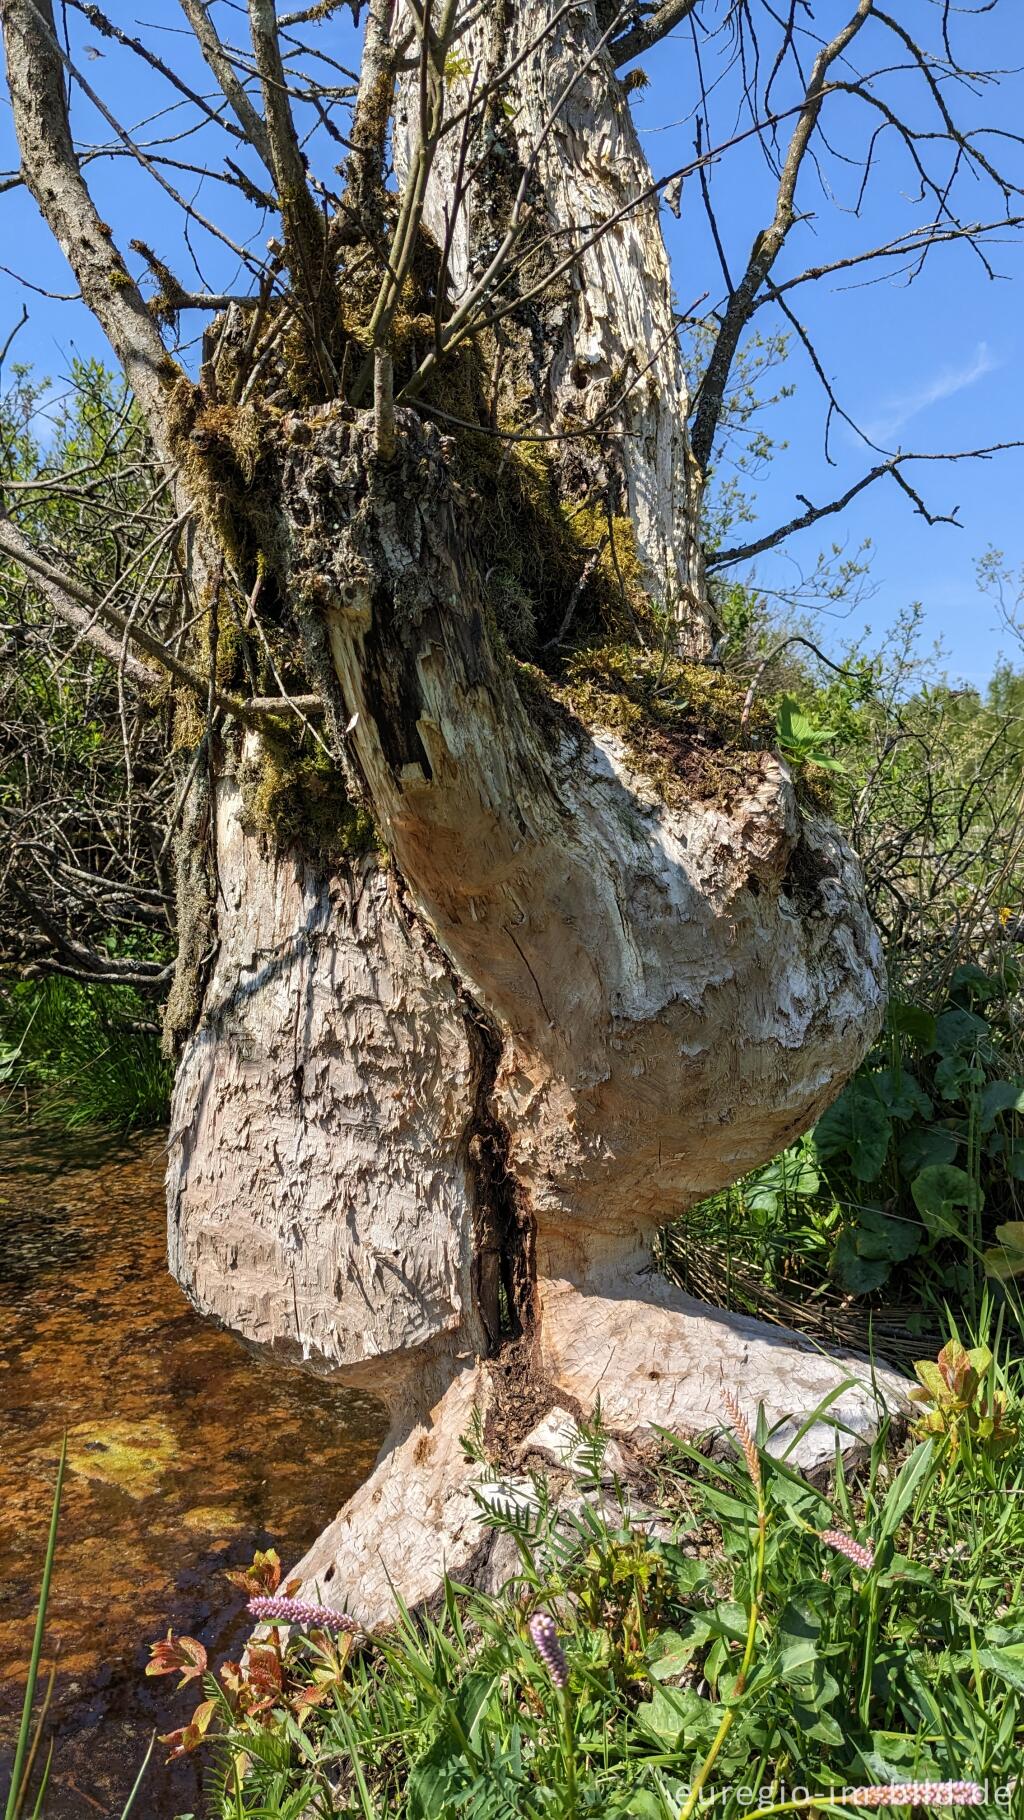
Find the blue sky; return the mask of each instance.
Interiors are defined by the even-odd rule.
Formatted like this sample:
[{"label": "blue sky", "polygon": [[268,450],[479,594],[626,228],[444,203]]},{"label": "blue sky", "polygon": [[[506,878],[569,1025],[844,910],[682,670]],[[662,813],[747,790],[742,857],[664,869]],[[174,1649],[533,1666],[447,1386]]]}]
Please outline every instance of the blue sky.
[{"label": "blue sky", "polygon": [[[912,287],[898,280],[866,286],[856,271],[791,293],[842,403],[877,442],[923,452],[978,446],[1024,436],[1022,364],[1022,249],[1020,241],[992,249],[1000,280],[991,283],[967,246],[938,249]],[[912,600],[924,603],[928,633],[945,641],[953,675],[982,684],[1008,639],[975,584],[974,563],[993,544],[1014,568],[1024,564],[1024,450],[986,462],[936,465],[912,474],[934,511],[958,509],[963,528],[928,527],[893,483],[883,481],[857,499],[842,520],[830,519],[757,562],[757,575],[785,599],[834,538],[852,550],[870,538],[872,595],[845,618],[820,620],[824,641],[835,647],[870,623],[877,632]],[[823,457],[823,397],[805,354],[796,346],[779,378],[797,389],[764,422],[782,448],[758,486],[755,534],[795,515],[799,493],[818,503],[838,495],[875,459],[843,424],[832,430],[832,467]],[[811,181],[797,199],[812,218],[796,225],[776,273],[783,276],[869,246],[926,218],[912,191],[907,162],[883,142],[860,220],[850,212],[856,176],[837,163],[832,169],[832,201]],[[656,177],[684,164],[693,154],[694,55],[687,28],[642,60],[651,85],[633,97],[637,122]],[[72,353],[105,355],[105,342],[81,305],[43,298],[0,270],[0,346],[26,303],[31,316],[10,354],[57,378]],[[194,282],[174,205],[137,167],[122,159],[89,166],[100,207],[123,248],[134,233],[152,242],[187,282]],[[86,76],[126,126],[166,108],[169,94],[160,80],[71,14],[69,31]],[[713,196],[734,277],[767,213],[774,185],[753,142],[728,155],[709,173]],[[26,193],[0,194],[0,263],[45,289],[72,291],[70,273]],[[680,221],[663,211],[679,304],[718,300],[723,286],[694,177],[683,185]],[[1002,0],[991,13],[953,19],[963,62],[1019,72],[1024,65],[1024,7]],[[198,85],[203,78],[169,0],[111,0],[107,11],[120,28],[138,34]],[[1014,73],[961,106],[971,122],[1018,127],[1024,76]],[[237,258],[199,230],[190,237],[203,281],[219,286],[237,282]],[[234,233],[243,231],[234,193],[182,173],[174,179]],[[893,8],[909,28],[934,41],[940,9],[931,0],[905,0]],[[723,139],[737,128],[736,95],[726,76],[714,97],[714,135]],[[846,96],[834,102],[832,136],[839,149],[854,148],[860,128]],[[359,50],[350,24],[337,22],[319,39],[340,61],[354,64]],[[216,164],[225,142],[207,133],[190,138],[179,155]],[[926,102],[907,77],[895,76],[896,89],[915,125],[926,125]],[[820,0],[814,14],[822,32],[848,17],[850,0]],[[84,137],[110,138],[89,102],[77,100],[76,123]],[[6,100],[0,113],[0,170],[17,163]],[[962,203],[966,214],[998,212],[993,196],[973,201],[968,185]],[[260,246],[273,223],[251,223]],[[764,329],[780,326],[768,310],[761,312]],[[716,41],[705,38],[701,46],[710,64]],[[332,146],[322,168],[328,172],[340,153]],[[1004,162],[1022,168],[1014,148]]]}]

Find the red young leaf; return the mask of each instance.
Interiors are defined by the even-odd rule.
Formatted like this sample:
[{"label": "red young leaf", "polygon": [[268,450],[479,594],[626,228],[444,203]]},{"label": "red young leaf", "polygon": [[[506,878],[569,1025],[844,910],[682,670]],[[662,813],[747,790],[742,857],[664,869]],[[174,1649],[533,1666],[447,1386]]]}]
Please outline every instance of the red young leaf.
[{"label": "red young leaf", "polygon": [[250,1566],[246,1568],[225,1570],[225,1576],[231,1583],[247,1593],[250,1597],[275,1592],[280,1582],[281,1570],[280,1558],[274,1549],[264,1551],[257,1550]]},{"label": "red young leaf", "polygon": [[197,1640],[188,1636],[175,1637],[173,1631],[169,1629],[166,1639],[150,1644],[151,1659],[145,1670],[146,1676],[157,1676],[181,1672],[179,1687],[184,1686],[189,1680],[201,1677],[207,1668],[207,1653],[203,1645]]}]

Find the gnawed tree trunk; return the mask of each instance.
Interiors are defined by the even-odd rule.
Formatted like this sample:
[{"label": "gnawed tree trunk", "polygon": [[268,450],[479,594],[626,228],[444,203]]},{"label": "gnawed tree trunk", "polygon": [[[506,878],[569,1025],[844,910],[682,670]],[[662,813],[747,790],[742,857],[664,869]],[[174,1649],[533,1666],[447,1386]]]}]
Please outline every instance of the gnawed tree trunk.
[{"label": "gnawed tree trunk", "polygon": [[[852,856],[835,831],[801,810],[785,767],[767,751],[721,753],[711,794],[704,759],[677,748],[675,775],[644,777],[644,757],[518,672],[497,646],[447,439],[401,410],[391,459],[378,456],[372,420],[331,405],[281,421],[277,488],[288,595],[327,628],[356,765],[370,792],[392,871],[365,862],[328,881],[261,847],[238,822],[238,797],[225,778],[220,799],[220,954],[200,1025],[182,1058],[172,1137],[172,1259],[200,1306],[250,1338],[388,1396],[395,1423],[382,1465],[307,1565],[321,1580],[336,1555],[338,1595],[365,1615],[381,1616],[393,1581],[411,1598],[433,1591],[442,1561],[464,1573],[480,1544],[459,1439],[474,1401],[496,1409],[480,1353],[496,1355],[499,1384],[514,1357],[512,1406],[537,1414],[550,1399],[587,1411],[597,1393],[613,1428],[659,1423],[694,1431],[714,1424],[723,1386],[778,1417],[805,1414],[837,1384],[842,1367],[752,1323],[705,1313],[651,1277],[648,1248],[658,1225],[771,1155],[809,1123],[856,1064],[882,1012],[881,961]],[[877,1419],[873,1391],[849,1390],[837,1410],[861,1434]],[[833,1446],[823,1430],[802,1457]]]},{"label": "gnawed tree trunk", "polygon": [[[454,301],[458,307],[480,282],[508,230],[509,208],[523,184],[530,217],[501,306],[508,309],[493,362],[507,421],[566,434],[569,439],[553,446],[567,498],[594,490],[606,521],[626,513],[647,589],[675,618],[679,651],[701,657],[710,649],[710,622],[699,539],[701,476],[690,452],[686,431],[688,399],[679,346],[676,304],[652,178],[621,83],[610,67],[606,45],[620,10],[602,6],[519,5],[503,0],[484,12],[461,38],[448,68],[456,114],[508,68],[516,73],[489,101],[482,155],[467,157],[458,130],[441,140],[427,186],[425,220],[439,247],[446,249]],[[421,139],[418,85],[412,79],[399,86],[394,135],[398,170],[408,175]],[[593,444],[571,433],[604,417],[616,431],[595,459]],[[460,174],[473,171],[459,206],[453,202]],[[549,271],[562,261],[566,267],[552,286]],[[629,209],[601,235],[594,228]]]},{"label": "gnawed tree trunk", "polygon": [[[460,1439],[476,1408],[500,1457],[550,1404],[587,1414],[597,1395],[611,1427],[705,1429],[720,1419],[722,1390],[798,1423],[848,1372],[789,1335],[694,1305],[650,1272],[650,1242],[659,1225],[773,1154],[814,1119],[857,1064],[882,1019],[883,966],[853,857],[836,832],[800,802],[787,769],[766,747],[704,724],[722,712],[717,674],[702,664],[714,631],[699,560],[700,474],[689,454],[668,265],[626,96],[602,47],[604,5],[506,0],[456,41],[455,62],[397,99],[397,162],[424,191],[426,227],[407,266],[392,234],[401,292],[382,312],[375,410],[366,409],[381,237],[397,210],[372,173],[374,133],[391,102],[384,79],[389,0],[373,0],[350,195],[327,227],[306,186],[266,0],[251,0],[250,21],[291,287],[256,359],[247,319],[230,312],[211,332],[199,387],[174,368],[84,189],[67,127],[50,0],[9,0],[3,11],[18,136],[40,201],[125,365],[192,517],[197,594],[207,621],[209,806],[195,796],[180,844],[183,943],[171,1024],[182,1037],[168,1173],[171,1265],[198,1307],[258,1346],[384,1396],[393,1420],[381,1464],[303,1565],[325,1593],[369,1620],[435,1590],[443,1564],[466,1578],[481,1547]],[[284,819],[267,813],[283,737],[230,694],[229,602],[237,655],[254,623],[293,685],[319,693],[333,769],[315,833],[310,794]],[[449,87],[457,125],[425,163],[417,124]],[[855,1434],[877,1421],[876,1386],[851,1385],[832,1408]],[[470,339],[455,333],[512,229],[513,244]],[[485,90],[489,101],[462,154],[457,109]],[[351,851],[356,805],[374,818],[377,847]],[[802,1461],[832,1453],[831,1430],[801,1440]],[[457,215],[450,208],[459,171],[474,173]]]},{"label": "gnawed tree trunk", "polygon": [[[217,786],[218,958],[177,1076],[169,1177],[172,1267],[197,1304],[254,1343],[386,1397],[393,1422],[378,1469],[301,1565],[305,1579],[368,1621],[386,1616],[395,1587],[412,1602],[431,1595],[445,1566],[464,1577],[482,1568],[482,1539],[460,1439],[477,1411],[502,1457],[553,1402],[587,1415],[597,1397],[612,1428],[703,1430],[720,1421],[722,1390],[798,1423],[850,1369],[786,1335],[696,1305],[652,1274],[649,1244],[659,1225],[770,1156],[811,1122],[856,1065],[882,1016],[882,963],[853,858],[836,831],[800,806],[788,771],[768,750],[707,751],[700,739],[618,716],[615,694],[576,693],[509,655],[523,627],[497,622],[490,515],[500,515],[514,444],[480,482],[452,407],[432,427],[407,408],[375,416],[335,403],[278,413],[263,441],[260,539],[311,652],[331,655],[325,695],[386,852],[319,869],[254,827],[242,778],[261,766],[257,735]],[[667,263],[653,203],[634,210],[568,273],[563,288],[528,300],[489,344],[487,386],[503,425],[563,434],[607,411],[617,434],[552,442],[546,478],[566,519],[589,510],[593,544],[623,583],[623,526],[643,588],[667,609],[677,651],[706,653],[712,623],[697,559],[698,478],[690,458]],[[491,114],[492,144],[458,220],[449,221],[459,135],[441,144],[428,187],[427,220],[449,254],[455,304],[484,268],[535,140],[533,240],[587,238],[587,224],[646,186],[647,170],[593,10],[581,5],[520,66]],[[543,8],[508,6],[460,45],[457,95],[511,64],[543,25]],[[876,1390],[863,1384],[846,1390],[832,1412],[860,1435],[877,1422]],[[397,140],[407,170],[417,155],[408,91],[399,98]],[[799,1444],[804,1463],[832,1452],[833,1432],[821,1428]],[[566,598],[534,640],[557,638],[571,603]],[[583,72],[546,136],[543,129],[575,69]],[[528,515],[512,534],[539,535]]]}]

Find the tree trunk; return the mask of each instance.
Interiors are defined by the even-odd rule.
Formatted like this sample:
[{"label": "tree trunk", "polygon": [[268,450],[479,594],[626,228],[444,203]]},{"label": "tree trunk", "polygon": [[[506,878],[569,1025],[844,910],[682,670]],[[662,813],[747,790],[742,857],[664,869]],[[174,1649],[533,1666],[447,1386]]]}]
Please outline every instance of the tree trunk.
[{"label": "tree trunk", "polygon": [[[414,1603],[435,1591],[441,1571],[482,1572],[481,1535],[460,1440],[477,1408],[502,1460],[551,1405],[586,1415],[597,1397],[613,1429],[715,1427],[725,1387],[744,1405],[799,1422],[849,1371],[789,1335],[697,1305],[651,1273],[650,1241],[660,1225],[772,1155],[813,1121],[857,1064],[882,1019],[884,971],[854,858],[836,830],[800,803],[788,770],[770,751],[705,738],[698,719],[645,718],[599,667],[587,681],[514,660],[495,600],[492,524],[504,515],[527,545],[548,531],[510,443],[482,481],[457,410],[436,400],[435,424],[400,403],[393,418],[331,402],[268,414],[255,484],[235,505],[269,555],[274,587],[300,625],[354,784],[375,819],[381,851],[318,864],[258,825],[251,782],[273,762],[254,732],[224,754],[215,794],[216,956],[177,1074],[168,1172],[172,1268],[197,1305],[254,1344],[384,1396],[393,1420],[380,1465],[301,1567],[329,1598],[373,1621],[389,1610],[393,1586]],[[654,595],[677,653],[705,654],[712,624],[698,561],[698,479],[685,442],[685,399],[656,205],[643,204],[581,258],[561,288],[527,300],[473,350],[491,421],[553,434],[544,480],[565,523],[589,511],[611,586]],[[592,8],[566,10],[555,39],[521,61],[494,101],[492,145],[450,238],[453,293],[467,295],[526,171],[534,245],[586,239],[586,224],[650,181],[621,88],[603,52]],[[462,43],[455,90],[513,65],[555,5],[509,6]],[[458,134],[438,152],[428,190],[428,221],[443,248]],[[654,652],[649,674],[699,695],[715,673]],[[875,1388],[855,1385],[833,1407],[854,1434],[878,1420]],[[408,95],[399,98],[396,142],[407,166],[417,150]],[[821,1424],[798,1444],[803,1464],[829,1456],[835,1439]],[[581,72],[552,130],[543,127],[574,71]],[[517,284],[530,291],[529,236]],[[574,433],[597,417],[616,434]],[[558,601],[552,638],[573,603]]]}]

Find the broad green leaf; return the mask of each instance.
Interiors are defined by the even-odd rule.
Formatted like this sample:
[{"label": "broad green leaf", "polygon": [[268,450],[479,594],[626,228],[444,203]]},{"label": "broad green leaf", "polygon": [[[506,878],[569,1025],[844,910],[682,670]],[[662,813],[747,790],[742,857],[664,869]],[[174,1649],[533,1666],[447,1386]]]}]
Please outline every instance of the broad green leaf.
[{"label": "broad green leaf", "polygon": [[1019,1645],[1001,1649],[982,1647],[978,1652],[978,1659],[982,1667],[1018,1692],[1024,1693],[1024,1646]]},{"label": "broad green leaf", "polygon": [[966,963],[956,968],[950,983],[950,997],[959,1004],[985,1003],[992,999],[1006,995],[1006,987],[1002,981],[993,977],[975,963]]},{"label": "broad green leaf", "polygon": [[944,1057],[973,1050],[989,1035],[989,1024],[982,1018],[964,1007],[955,1007],[943,1013],[936,1021],[934,1049]]},{"label": "broad green leaf", "polygon": [[975,1054],[953,1052],[943,1057],[937,1065],[934,1078],[936,1087],[945,1099],[950,1101],[967,1100],[972,1089],[980,1088],[984,1081],[984,1069]]},{"label": "broad green leaf", "polygon": [[1006,1281],[1024,1274],[1024,1222],[1015,1221],[1001,1224],[995,1230],[996,1245],[985,1252],[983,1260],[986,1272],[991,1277],[1000,1281]]},{"label": "broad green leaf", "polygon": [[956,1133],[944,1126],[932,1125],[911,1128],[900,1140],[898,1148],[898,1159],[902,1174],[907,1177],[913,1177],[929,1166],[952,1163],[959,1147]]},{"label": "broad green leaf", "polygon": [[722,1707],[704,1699],[692,1690],[660,1686],[655,1688],[650,1701],[641,1703],[636,1712],[636,1724],[649,1736],[673,1749],[678,1749],[684,1741],[693,1744],[713,1736],[722,1715]]},{"label": "broad green leaf", "polygon": [[849,1156],[853,1175],[860,1181],[874,1181],[880,1174],[885,1162],[891,1134],[890,1119],[879,1099],[865,1079],[854,1079],[814,1126],[813,1139],[816,1154],[825,1161],[844,1153]]},{"label": "broad green leaf", "polygon": [[700,1642],[695,1636],[686,1636],[674,1629],[662,1633],[652,1641],[647,1654],[647,1661],[650,1674],[654,1681],[670,1680],[683,1673],[688,1666]]},{"label": "broad green leaf", "polygon": [[980,1211],[983,1199],[979,1186],[963,1169],[951,1164],[937,1164],[922,1170],[910,1185],[914,1202],[933,1236],[951,1236],[963,1232],[964,1222],[958,1210]]},{"label": "broad green leaf", "polygon": [[928,1120],[932,1117],[932,1102],[913,1074],[906,1070],[895,1071],[887,1068],[877,1072],[870,1078],[875,1091],[889,1115],[899,1121],[906,1122],[916,1117]]},{"label": "broad green leaf", "polygon": [[921,1007],[904,1001],[893,1000],[889,1008],[889,1021],[891,1029],[918,1042],[927,1050],[935,1044],[936,1021],[933,1015]]},{"label": "broad green leaf", "polygon": [[826,1712],[794,1702],[793,1710],[804,1737],[816,1741],[839,1748],[846,1742],[844,1733],[836,1721]]},{"label": "broad green leaf", "polygon": [[989,1083],[982,1094],[981,1105],[981,1130],[986,1131],[991,1129],[1000,1113],[1015,1111],[1024,1111],[1024,1082],[1008,1080],[996,1080]]}]

